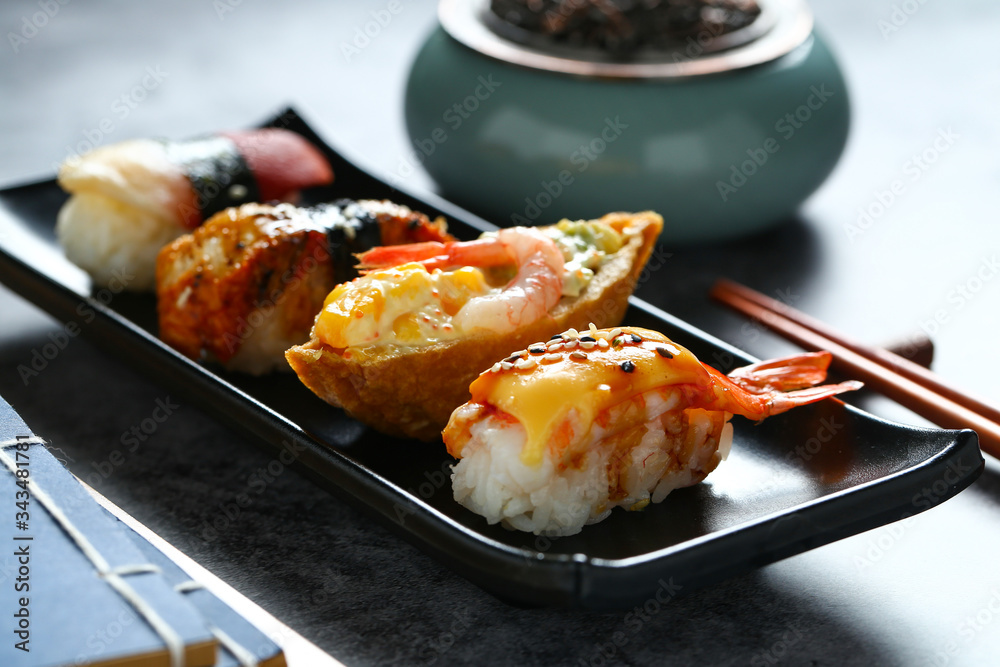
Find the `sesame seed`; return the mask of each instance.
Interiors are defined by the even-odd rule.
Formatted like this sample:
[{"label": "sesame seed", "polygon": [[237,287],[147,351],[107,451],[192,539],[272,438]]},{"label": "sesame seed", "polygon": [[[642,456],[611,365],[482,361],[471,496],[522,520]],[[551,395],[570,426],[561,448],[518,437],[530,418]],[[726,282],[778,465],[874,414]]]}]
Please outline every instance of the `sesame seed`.
[{"label": "sesame seed", "polygon": [[578,344],[578,340],[574,339],[569,341],[564,346],[566,350],[569,350],[575,348]]},{"label": "sesame seed", "polygon": [[520,359],[523,352],[518,352],[514,353],[504,360],[505,361],[513,363],[515,361]]},{"label": "sesame seed", "polygon": [[609,336],[612,338],[616,337],[622,333],[622,332],[621,328],[614,328],[609,332]]},{"label": "sesame seed", "polygon": [[491,371],[491,372],[495,373],[500,371],[501,369],[501,364],[498,362],[492,366]]},{"label": "sesame seed", "polygon": [[529,353],[534,354],[542,354],[547,351],[545,346],[533,346],[528,349]]},{"label": "sesame seed", "polygon": [[575,328],[572,328],[563,334],[567,335],[572,338],[578,338],[580,334],[579,333]]},{"label": "sesame seed", "polygon": [[562,349],[564,345],[563,341],[559,341],[550,344],[547,348],[548,351],[551,352]]},{"label": "sesame seed", "polygon": [[570,358],[577,360],[587,360],[587,356],[584,352],[576,351],[570,354]]},{"label": "sesame seed", "polygon": [[641,343],[643,339],[639,336],[637,334],[631,333],[630,335],[632,342],[637,343]]},{"label": "sesame seed", "polygon": [[559,339],[560,341],[562,338],[562,334],[556,334],[550,338],[550,341]]},{"label": "sesame seed", "polygon": [[579,344],[581,349],[589,350],[592,349],[598,345],[598,342],[588,341],[584,341]]},{"label": "sesame seed", "polygon": [[547,354],[541,358],[543,363],[552,363],[558,361],[562,359],[562,355],[556,354]]},{"label": "sesame seed", "polygon": [[525,370],[533,368],[537,364],[536,359],[529,357],[528,358],[520,359],[514,363],[514,367],[518,369]]},{"label": "sesame seed", "polygon": [[607,340],[608,339],[602,338],[598,340],[597,344],[600,349],[606,349],[610,346]]},{"label": "sesame seed", "polygon": [[593,335],[597,333],[597,329],[596,325],[592,322],[590,322],[589,325],[589,330],[591,333]]},{"label": "sesame seed", "polygon": [[635,370],[635,366],[633,362],[629,360],[625,360],[627,361],[622,362],[620,366],[623,371],[627,373],[631,373]]},{"label": "sesame seed", "polygon": [[657,347],[656,350],[660,356],[669,359],[671,359],[675,356],[669,352],[665,347]]},{"label": "sesame seed", "polygon": [[501,369],[505,370],[509,370],[513,368],[513,364],[507,361],[504,361],[500,362]]},{"label": "sesame seed", "polygon": [[589,335],[585,335],[587,336],[582,336],[580,339],[581,342],[596,342],[595,338]]}]

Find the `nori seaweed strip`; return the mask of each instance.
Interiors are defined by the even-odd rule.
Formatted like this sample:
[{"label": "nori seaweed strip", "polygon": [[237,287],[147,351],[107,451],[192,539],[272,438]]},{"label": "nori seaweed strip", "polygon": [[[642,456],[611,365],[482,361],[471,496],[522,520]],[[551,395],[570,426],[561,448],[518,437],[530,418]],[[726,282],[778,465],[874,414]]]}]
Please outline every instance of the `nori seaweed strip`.
[{"label": "nori seaweed strip", "polygon": [[229,207],[259,201],[260,195],[257,182],[247,163],[232,140],[221,136],[215,136],[179,142],[166,142],[166,148],[170,159],[182,168],[196,194],[198,211],[203,222],[212,215]]},{"label": "nori seaweed strip", "polygon": [[376,216],[360,204],[348,199],[337,200],[330,208],[337,209],[324,215],[329,217],[327,231],[328,247],[331,257],[335,279],[338,284],[352,280],[359,275],[356,268],[357,260],[353,255],[365,251],[382,244],[380,227]]}]

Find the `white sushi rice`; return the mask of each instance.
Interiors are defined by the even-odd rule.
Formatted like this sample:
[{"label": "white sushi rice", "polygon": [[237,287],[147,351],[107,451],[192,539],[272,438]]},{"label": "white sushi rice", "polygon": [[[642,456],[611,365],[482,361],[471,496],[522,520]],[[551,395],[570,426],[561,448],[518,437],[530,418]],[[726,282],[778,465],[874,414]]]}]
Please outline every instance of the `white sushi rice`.
[{"label": "white sushi rice", "polygon": [[102,194],[87,192],[73,195],[58,213],[56,235],[68,259],[89,273],[97,285],[115,290],[146,291],[155,287],[155,270],[157,254],[162,247],[184,233],[185,229],[176,223]]},{"label": "white sushi rice", "polygon": [[[673,410],[678,419],[667,419],[668,428],[659,417],[673,400],[647,396],[645,432],[639,444],[628,453],[626,461],[610,466],[611,449],[600,444],[606,435],[595,425],[586,436],[589,442],[583,465],[558,468],[547,448],[540,466],[525,465],[520,458],[527,434],[521,425],[489,417],[470,426],[471,439],[464,445],[461,459],[453,468],[452,482],[455,500],[472,511],[485,517],[490,524],[501,523],[510,528],[550,536],[575,535],[584,525],[604,520],[615,506],[638,510],[651,502],[660,503],[672,490],[697,483],[728,455],[733,429],[727,422],[719,435],[715,433],[711,419],[702,411],[688,411],[689,420],[682,419],[680,410]],[[626,498],[612,500],[609,494],[614,487],[625,490]]]},{"label": "white sushi rice", "polygon": [[285,351],[294,346],[307,342],[290,334],[286,316],[282,313],[283,303],[277,306],[269,309],[257,309],[250,314],[242,340],[233,339],[233,344],[239,346],[237,353],[223,364],[226,369],[255,375],[262,375],[274,372],[291,372],[292,370],[285,358]]}]

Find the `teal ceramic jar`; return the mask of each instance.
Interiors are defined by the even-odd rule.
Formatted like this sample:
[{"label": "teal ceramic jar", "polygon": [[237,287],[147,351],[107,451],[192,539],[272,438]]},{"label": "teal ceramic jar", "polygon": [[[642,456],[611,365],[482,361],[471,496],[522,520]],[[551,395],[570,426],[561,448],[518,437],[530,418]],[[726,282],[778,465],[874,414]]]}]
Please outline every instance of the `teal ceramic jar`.
[{"label": "teal ceramic jar", "polygon": [[406,124],[415,149],[411,162],[421,162],[446,197],[500,225],[553,223],[564,217],[590,219],[612,210],[655,210],[665,217],[664,240],[681,243],[718,240],[752,233],[787,219],[830,173],[845,146],[849,122],[848,91],[828,46],[814,33],[808,8],[799,0],[760,1],[771,20],[761,33],[739,46],[703,54],[695,41],[668,61],[656,63],[579,62],[508,42],[476,21],[484,6],[447,0],[440,5],[442,24],[429,38],[413,64],[406,91]]}]

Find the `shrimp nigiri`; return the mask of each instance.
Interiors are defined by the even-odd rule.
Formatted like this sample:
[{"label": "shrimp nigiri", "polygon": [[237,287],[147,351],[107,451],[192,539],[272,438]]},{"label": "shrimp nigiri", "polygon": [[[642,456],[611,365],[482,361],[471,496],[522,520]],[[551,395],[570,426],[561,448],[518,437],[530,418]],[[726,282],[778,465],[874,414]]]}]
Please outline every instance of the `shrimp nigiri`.
[{"label": "shrimp nigiri", "polygon": [[127,290],[140,291],[150,289],[154,284],[156,255],[161,247],[226,208],[244,203],[294,200],[302,188],[331,183],[334,173],[320,151],[299,134],[276,127],[252,131],[228,132],[189,141],[164,141],[136,139],[105,146],[66,161],[60,168],[58,182],[71,195],[58,214],[56,233],[69,259],[88,272],[97,284],[108,285],[113,279]]},{"label": "shrimp nigiri", "polygon": [[701,482],[727,455],[732,441],[731,415],[740,414],[755,421],[862,386],[857,382],[812,387],[825,379],[830,353],[811,353],[748,366],[726,375],[700,362],[692,353],[655,331],[633,327],[598,330],[592,326],[589,331],[570,330],[511,355],[481,374],[471,385],[471,400],[454,411],[442,436],[450,454],[459,459],[452,476],[455,500],[492,523],[501,522],[510,528],[552,536],[570,535],[608,516],[615,506],[636,510],[661,501],[672,490]]}]

